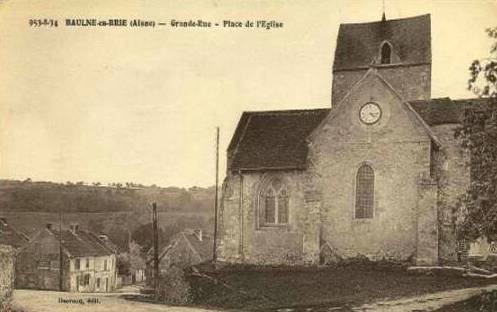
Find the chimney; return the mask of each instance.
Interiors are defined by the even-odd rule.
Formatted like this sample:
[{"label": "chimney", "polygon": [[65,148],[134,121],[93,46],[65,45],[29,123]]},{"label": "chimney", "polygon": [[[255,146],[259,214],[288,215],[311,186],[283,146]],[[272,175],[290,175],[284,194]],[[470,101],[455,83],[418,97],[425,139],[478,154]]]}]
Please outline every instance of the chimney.
[{"label": "chimney", "polygon": [[201,229],[198,229],[194,231],[194,233],[197,237],[199,241],[202,241],[203,239],[203,234]]},{"label": "chimney", "polygon": [[79,224],[77,223],[71,223],[70,225],[70,229],[72,233],[76,235],[78,233],[79,229]]},{"label": "chimney", "polygon": [[53,224],[51,223],[47,223],[46,226],[46,230],[47,228],[50,232],[53,228]]},{"label": "chimney", "polygon": [[7,219],[4,217],[0,217],[0,222],[5,226],[7,226]]}]

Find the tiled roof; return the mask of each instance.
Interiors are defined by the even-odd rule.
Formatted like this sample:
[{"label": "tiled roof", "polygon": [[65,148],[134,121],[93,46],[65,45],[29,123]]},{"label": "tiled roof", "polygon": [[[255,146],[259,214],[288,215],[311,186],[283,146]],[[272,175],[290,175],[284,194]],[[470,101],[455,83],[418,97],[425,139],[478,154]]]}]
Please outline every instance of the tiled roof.
[{"label": "tiled roof", "polygon": [[[159,259],[163,259],[171,250],[175,250],[173,247],[180,243],[186,243],[190,245],[194,252],[198,254],[201,259],[201,262],[207,261],[213,259],[213,244],[214,240],[212,235],[204,233],[202,235],[202,240],[199,239],[198,234],[194,234],[196,232],[190,229],[185,230],[176,234],[169,245],[165,246],[159,253]],[[146,262],[148,264],[153,264],[153,247],[148,252]]]},{"label": "tiled roof", "polygon": [[212,260],[213,256],[213,237],[210,235],[204,233],[202,236],[202,240],[199,240],[198,235],[194,234],[183,233],[184,236],[192,246],[193,249],[197,252],[201,259],[201,262]]},{"label": "tiled roof", "polygon": [[[116,252],[108,247],[106,245],[103,241],[93,234],[85,231],[78,231],[76,235],[71,231],[65,230],[67,231],[62,231],[62,245],[64,249],[68,252],[71,257],[100,256],[104,256],[113,254]],[[59,233],[61,232],[50,230],[58,240],[59,238]]]},{"label": "tiled roof", "polygon": [[[311,110],[269,111],[265,112],[245,112],[242,116],[228,149],[228,154],[231,158],[228,163],[230,171],[243,170],[288,169],[305,169],[307,160],[307,146],[306,139],[325,117],[331,109],[315,109]],[[488,102],[484,99],[472,99],[452,100],[446,97],[428,100],[413,101],[409,102],[413,108],[430,127],[442,124],[460,123],[466,109],[470,107],[478,108]]]},{"label": "tiled roof", "polygon": [[465,110],[472,107],[478,109],[487,103],[487,99],[478,98],[468,99],[452,100],[448,97],[428,100],[411,101],[410,104],[425,121],[430,126],[434,126],[442,124],[460,123],[464,115]]},{"label": "tiled roof", "polygon": [[430,22],[430,14],[407,18],[365,23],[343,24],[340,25],[337,41],[333,70],[349,69],[362,67],[370,65],[379,56],[380,46],[385,39],[392,44],[393,52],[400,57],[400,63],[408,64],[431,63],[431,45]]},{"label": "tiled roof", "polygon": [[308,135],[312,132],[328,113],[331,109],[313,109],[309,110],[297,110],[250,112],[243,113],[232,140],[228,149],[228,154],[231,155],[229,161],[229,170],[253,170],[271,168],[305,168],[307,155],[307,145],[305,141]]},{"label": "tiled roof", "polygon": [[29,238],[23,233],[18,231],[13,227],[9,224],[4,221],[0,221],[0,244],[8,245],[17,248],[24,246],[29,240]]}]

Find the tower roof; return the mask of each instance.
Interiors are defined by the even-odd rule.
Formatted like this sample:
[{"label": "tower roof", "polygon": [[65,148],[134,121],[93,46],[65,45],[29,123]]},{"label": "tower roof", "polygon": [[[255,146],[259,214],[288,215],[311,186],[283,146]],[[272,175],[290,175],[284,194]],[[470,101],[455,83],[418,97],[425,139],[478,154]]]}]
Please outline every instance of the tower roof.
[{"label": "tower roof", "polygon": [[378,58],[381,43],[386,40],[392,45],[394,53],[397,54],[402,64],[410,64],[431,63],[431,37],[430,14],[413,17],[365,23],[341,24],[339,30],[335,54],[333,71],[359,68],[369,66],[372,62]]}]

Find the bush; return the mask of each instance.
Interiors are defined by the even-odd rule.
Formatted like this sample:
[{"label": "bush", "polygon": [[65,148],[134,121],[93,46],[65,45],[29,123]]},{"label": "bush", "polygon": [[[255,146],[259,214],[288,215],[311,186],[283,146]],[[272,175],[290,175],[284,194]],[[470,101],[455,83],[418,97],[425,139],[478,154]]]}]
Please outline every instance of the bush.
[{"label": "bush", "polygon": [[186,278],[184,270],[180,268],[176,267],[170,267],[167,272],[160,275],[160,286],[161,300],[167,303],[174,304],[187,304],[192,302],[192,298],[191,289],[190,285]]}]

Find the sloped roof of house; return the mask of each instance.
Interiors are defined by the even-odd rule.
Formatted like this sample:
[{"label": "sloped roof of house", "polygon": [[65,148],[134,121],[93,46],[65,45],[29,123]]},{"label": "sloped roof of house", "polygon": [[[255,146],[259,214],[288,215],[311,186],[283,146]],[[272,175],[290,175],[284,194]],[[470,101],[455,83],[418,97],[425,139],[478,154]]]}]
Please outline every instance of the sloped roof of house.
[{"label": "sloped roof of house", "polygon": [[119,247],[110,240],[107,235],[96,235],[90,232],[87,233],[92,237],[92,238],[97,240],[99,243],[103,244],[114,253],[118,253],[119,249]]},{"label": "sloped roof of house", "polygon": [[[95,235],[89,232],[83,231],[81,230],[76,233],[66,230],[62,232],[62,245],[64,249],[68,252],[71,257],[100,256],[105,256],[113,254],[117,252],[111,248],[112,247],[107,246],[105,242],[101,240]],[[48,230],[58,239],[59,239],[60,232],[52,230]]]},{"label": "sloped roof of house", "polygon": [[430,15],[429,14],[414,17],[364,23],[341,24],[339,28],[333,70],[351,69],[363,67],[370,65],[374,60],[378,58],[381,44],[385,40],[392,44],[393,50],[399,57],[401,63],[408,64],[431,63],[431,50]]},{"label": "sloped roof of house", "polygon": [[264,111],[256,112],[244,112],[236,129],[228,149],[228,153],[231,153],[230,168],[233,169],[254,170],[268,168],[284,168],[288,167],[303,168],[306,166],[307,149],[306,138],[324,118],[331,109],[312,109],[307,110]]},{"label": "sloped roof of house", "polygon": [[453,100],[448,97],[426,100],[410,101],[411,105],[425,121],[430,126],[434,126],[443,124],[460,123],[467,109],[471,108],[476,109],[481,109],[483,105],[487,105],[488,99],[480,98]]},{"label": "sloped roof of house", "polygon": [[[159,256],[159,261],[164,258],[167,254],[173,250],[176,245],[182,242],[186,243],[190,247],[193,252],[199,256],[200,262],[204,262],[213,259],[213,245],[214,241],[212,235],[204,233],[202,235],[202,239],[200,240],[199,234],[192,230],[188,229],[177,234],[171,241],[171,243],[166,246],[160,251]],[[153,247],[147,253],[147,258],[145,262],[149,264],[153,262]]]},{"label": "sloped roof of house", "polygon": [[[239,170],[284,169],[305,169],[306,167],[308,149],[306,140],[311,133],[329,113],[331,109],[312,109],[310,110],[294,110],[259,112],[247,112],[243,113],[228,149],[228,154],[231,154],[231,160],[228,164],[228,170],[234,171]],[[478,108],[488,102],[484,99],[472,99],[452,100],[447,97],[420,101],[410,101],[411,106],[430,127],[442,124],[460,123],[466,109],[470,107]]]},{"label": "sloped roof of house", "polygon": [[182,234],[184,237],[192,247],[193,250],[197,253],[201,260],[201,262],[212,260],[213,256],[213,236],[204,233],[202,236],[202,240],[200,240],[197,234],[193,233],[187,233],[183,232]]},{"label": "sloped roof of house", "polygon": [[6,218],[0,218],[0,244],[8,245],[17,248],[24,246],[29,240],[29,237],[25,234],[19,231],[7,222]]}]

